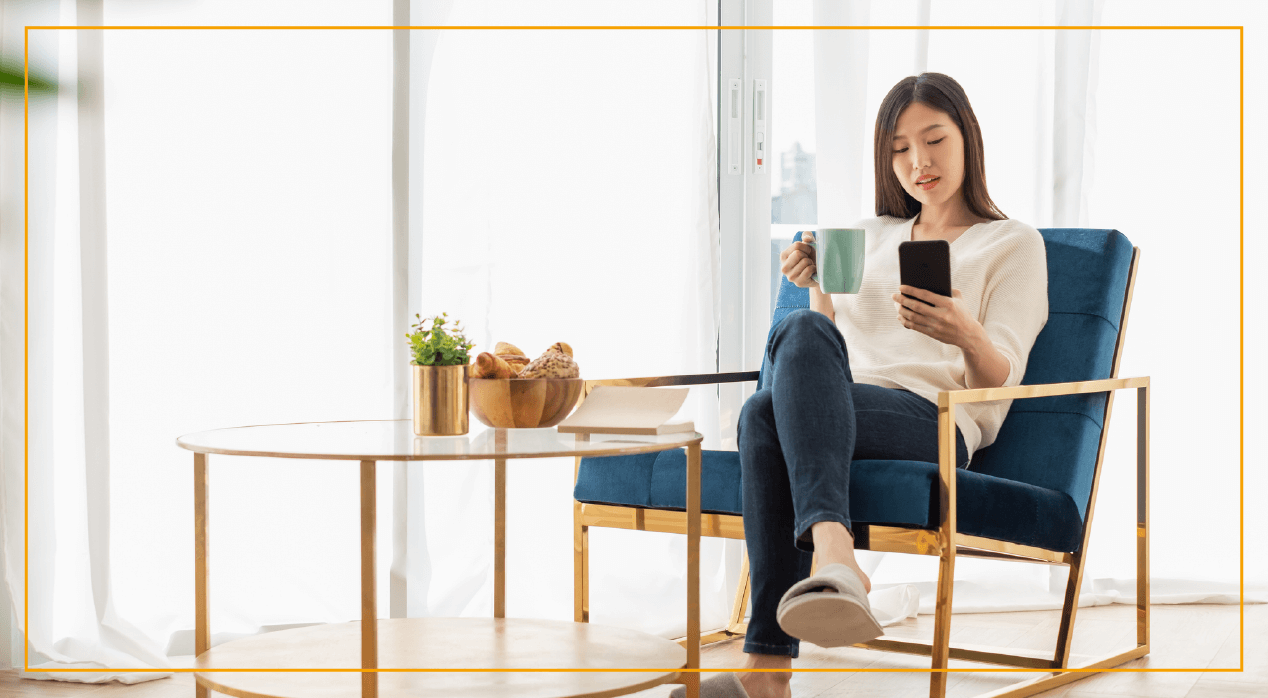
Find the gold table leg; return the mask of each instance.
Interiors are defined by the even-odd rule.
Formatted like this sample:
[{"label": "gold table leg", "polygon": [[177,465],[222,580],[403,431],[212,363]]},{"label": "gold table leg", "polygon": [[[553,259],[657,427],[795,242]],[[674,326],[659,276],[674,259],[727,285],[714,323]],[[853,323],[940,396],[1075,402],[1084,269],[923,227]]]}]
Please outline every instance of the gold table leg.
[{"label": "gold table leg", "polygon": [[[362,669],[377,669],[377,617],[375,571],[376,495],[376,461],[361,461],[360,476],[361,508],[361,578],[362,642],[361,651]],[[378,698],[378,671],[362,671],[362,698]]]},{"label": "gold table leg", "polygon": [[[195,453],[194,458],[195,569],[195,657],[199,656],[210,649],[207,548],[208,512],[207,471],[207,454]],[[205,686],[196,683],[196,698],[209,698],[211,692]]]},{"label": "gold table leg", "polygon": [[[687,660],[686,669],[696,669],[700,668],[700,641],[701,637],[700,614],[700,557],[701,511],[700,493],[701,483],[701,448],[698,442],[687,447],[686,502],[687,524],[687,554],[688,558],[687,579],[687,633],[686,638]],[[699,698],[700,672],[688,671],[683,676],[687,698]]]},{"label": "gold table leg", "polygon": [[495,459],[495,493],[494,540],[495,544],[494,559],[494,618],[505,618],[505,529],[506,483],[506,459]]}]

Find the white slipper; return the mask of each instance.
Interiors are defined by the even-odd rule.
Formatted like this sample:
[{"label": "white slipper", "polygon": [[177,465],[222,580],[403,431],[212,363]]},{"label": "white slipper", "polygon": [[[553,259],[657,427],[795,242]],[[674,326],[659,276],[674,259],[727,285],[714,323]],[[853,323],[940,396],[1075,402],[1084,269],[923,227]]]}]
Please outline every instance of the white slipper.
[{"label": "white slipper", "polygon": [[[737,675],[733,673],[724,673],[702,680],[700,686],[700,698],[750,698],[740,682]],[[678,686],[670,693],[670,698],[685,698],[686,694],[685,686]]]},{"label": "white slipper", "polygon": [[882,627],[872,613],[865,589],[857,573],[845,564],[829,564],[819,569],[815,575],[792,586],[782,598],[777,610],[777,619],[781,628],[790,635],[822,647],[840,647],[871,640],[883,634]]}]

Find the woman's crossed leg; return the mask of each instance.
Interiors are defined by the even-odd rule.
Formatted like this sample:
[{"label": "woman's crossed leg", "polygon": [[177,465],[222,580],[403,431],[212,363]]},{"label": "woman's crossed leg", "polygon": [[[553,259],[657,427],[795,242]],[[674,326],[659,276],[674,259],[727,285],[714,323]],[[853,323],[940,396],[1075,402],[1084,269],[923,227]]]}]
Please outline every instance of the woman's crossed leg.
[{"label": "woman's crossed leg", "polygon": [[[853,383],[844,339],[833,323],[820,313],[808,310],[793,312],[774,330],[766,350],[768,387],[755,393],[741,410],[738,439],[743,475],[743,515],[752,582],[752,613],[745,642],[746,668],[791,669],[791,660],[798,655],[799,641],[781,630],[775,617],[779,601],[788,588],[809,575],[812,552],[818,554],[820,567],[838,562],[852,568],[869,591],[870,581],[855,559],[849,514],[849,473],[852,460],[877,459],[937,461],[937,406],[909,391]],[[791,673],[743,673],[740,678],[751,698],[788,697]],[[967,463],[967,451],[957,429],[958,463]]]}]

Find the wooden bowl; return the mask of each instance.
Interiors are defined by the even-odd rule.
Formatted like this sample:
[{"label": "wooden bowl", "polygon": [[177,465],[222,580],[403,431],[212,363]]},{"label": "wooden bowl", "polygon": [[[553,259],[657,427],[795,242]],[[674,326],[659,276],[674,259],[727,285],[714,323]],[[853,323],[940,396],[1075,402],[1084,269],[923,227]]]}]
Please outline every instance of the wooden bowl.
[{"label": "wooden bowl", "polygon": [[555,426],[569,415],[580,399],[583,389],[583,379],[499,379],[473,378],[468,381],[469,403],[471,412],[479,422],[494,428],[538,428]]}]

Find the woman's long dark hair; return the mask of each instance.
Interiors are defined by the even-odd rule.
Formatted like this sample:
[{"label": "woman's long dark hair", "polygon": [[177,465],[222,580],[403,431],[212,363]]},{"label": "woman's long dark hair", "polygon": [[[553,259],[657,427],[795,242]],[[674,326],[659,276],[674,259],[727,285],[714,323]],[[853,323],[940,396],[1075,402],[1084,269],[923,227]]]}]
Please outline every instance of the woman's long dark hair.
[{"label": "woman's long dark hair", "polygon": [[977,217],[999,220],[1008,218],[995,205],[988,194],[985,176],[983,141],[979,124],[963,89],[952,77],[939,73],[928,72],[903,78],[892,88],[881,103],[876,121],[874,146],[876,215],[911,219],[921,211],[921,203],[905,191],[892,170],[892,141],[899,116],[905,108],[914,102],[919,102],[949,115],[961,132],[964,143],[964,177],[961,189],[968,208]]}]

